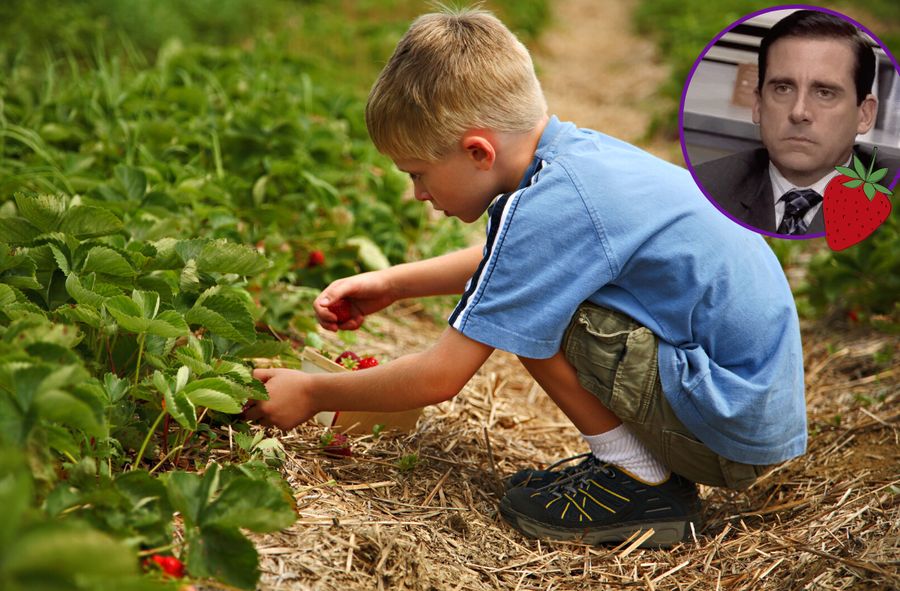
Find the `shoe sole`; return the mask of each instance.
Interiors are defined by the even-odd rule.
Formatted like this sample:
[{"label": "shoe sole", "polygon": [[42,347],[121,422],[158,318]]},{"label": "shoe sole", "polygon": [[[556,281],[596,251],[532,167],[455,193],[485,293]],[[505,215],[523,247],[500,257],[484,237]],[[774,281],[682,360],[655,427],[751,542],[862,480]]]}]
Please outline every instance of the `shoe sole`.
[{"label": "shoe sole", "polygon": [[634,536],[635,532],[653,529],[655,534],[640,544],[639,548],[667,548],[680,542],[689,541],[691,537],[691,522],[698,531],[701,523],[699,516],[692,515],[683,519],[666,521],[641,521],[600,528],[569,528],[554,526],[539,522],[516,511],[501,501],[500,512],[504,519],[513,527],[527,536],[534,538],[581,542],[590,545],[596,545],[608,543],[620,543]]}]

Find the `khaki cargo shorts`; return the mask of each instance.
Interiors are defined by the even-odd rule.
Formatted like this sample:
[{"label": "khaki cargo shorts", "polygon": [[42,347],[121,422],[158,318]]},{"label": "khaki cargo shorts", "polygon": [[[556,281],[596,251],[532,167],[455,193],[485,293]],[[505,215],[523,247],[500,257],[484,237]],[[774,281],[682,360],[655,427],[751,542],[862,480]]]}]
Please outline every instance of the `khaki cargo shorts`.
[{"label": "khaki cargo shorts", "polygon": [[585,302],[579,307],[564,335],[562,349],[565,356],[576,369],[580,383],[600,400],[603,405],[619,417],[650,450],[674,472],[697,483],[739,489],[748,487],[772,467],[743,464],[722,458],[692,435],[676,416],[662,391],[658,373],[658,339],[651,331],[624,314]]}]

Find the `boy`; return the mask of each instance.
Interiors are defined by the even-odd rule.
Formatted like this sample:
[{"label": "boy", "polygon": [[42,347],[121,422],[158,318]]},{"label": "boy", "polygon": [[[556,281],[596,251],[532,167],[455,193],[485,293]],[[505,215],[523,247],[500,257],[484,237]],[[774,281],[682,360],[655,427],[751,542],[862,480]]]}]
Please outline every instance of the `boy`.
[{"label": "boy", "polygon": [[[700,523],[696,482],[738,488],[749,486],[768,467],[804,452],[806,439],[802,362],[797,315],[781,267],[761,238],[720,216],[693,184],[689,173],[622,142],[549,116],[528,52],[496,18],[481,10],[424,15],[412,24],[371,91],[365,117],[374,144],[412,178],[416,198],[469,223],[489,211],[486,244],[446,255],[334,281],[313,303],[320,322],[325,329],[358,329],[366,316],[401,298],[446,294],[463,294],[435,346],[363,372],[328,375],[281,369],[256,369],[271,398],[248,409],[247,417],[287,430],[322,410],[400,410],[441,402],[457,394],[496,348],[512,352],[585,437],[591,452],[579,463],[560,470],[526,470],[513,476],[499,509],[507,522],[527,535],[598,543],[622,540],[639,529],[655,529],[645,546],[666,546],[688,538]],[[348,301],[353,313],[341,323],[329,308]]]}]

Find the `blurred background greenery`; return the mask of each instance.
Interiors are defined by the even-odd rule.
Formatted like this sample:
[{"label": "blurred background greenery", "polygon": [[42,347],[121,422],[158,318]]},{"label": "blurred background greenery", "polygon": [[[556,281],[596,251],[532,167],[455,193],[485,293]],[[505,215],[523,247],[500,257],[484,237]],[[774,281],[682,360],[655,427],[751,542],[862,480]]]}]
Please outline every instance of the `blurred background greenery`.
[{"label": "blurred background greenery", "polygon": [[[369,148],[362,118],[362,105],[370,85],[411,20],[436,4],[411,0],[42,0],[3,0],[0,7],[0,124],[6,127],[7,137],[0,138],[0,204],[20,189],[74,191],[96,189],[100,180],[112,178],[118,152],[107,148],[106,158],[73,182],[49,181],[45,163],[27,163],[23,151],[10,149],[9,125],[20,125],[33,132],[32,146],[71,160],[89,149],[86,137],[102,131],[112,144],[125,145],[124,158],[129,165],[158,165],[172,126],[208,130],[182,147],[202,155],[190,162],[197,176],[212,170],[221,181],[216,190],[205,184],[204,197],[219,207],[237,208],[238,216],[280,196],[312,195],[320,204],[301,219],[288,215],[289,224],[278,224],[279,210],[260,211],[254,231],[227,233],[229,239],[291,243],[291,261],[303,261],[307,251],[325,249],[333,255],[322,269],[280,269],[290,282],[314,287],[361,269],[355,249],[340,241],[365,228],[393,263],[458,247],[467,237],[449,219],[436,230],[427,229],[422,212],[402,203],[405,181],[390,172],[391,164]],[[802,269],[795,287],[801,309],[807,315],[849,314],[896,329],[900,275],[897,215],[891,217],[877,238],[843,253],[830,253],[821,241],[769,241],[787,269]],[[652,126],[647,141],[678,142],[677,107],[684,80],[699,52],[722,29],[744,15],[771,5],[757,0],[639,0],[635,3],[634,30],[655,40],[661,57],[671,66],[671,76],[658,96],[672,106]],[[893,0],[830,0],[824,6],[843,12],[869,27],[894,53],[900,45],[900,3]],[[527,44],[538,47],[541,31],[553,22],[550,0],[492,0],[481,4],[497,13]],[[70,124],[92,108],[103,93],[117,106],[104,122],[73,128]],[[116,117],[144,118],[141,135],[118,130]],[[329,131],[303,135],[294,124],[301,115]],[[294,184],[289,178],[304,166],[313,177]],[[349,211],[357,217],[350,231],[337,230]],[[209,127],[237,139],[230,144],[208,132]],[[211,224],[222,224],[221,210],[215,210]],[[161,76],[158,65],[178,65]],[[152,164],[141,156],[148,151],[157,155]]]}]

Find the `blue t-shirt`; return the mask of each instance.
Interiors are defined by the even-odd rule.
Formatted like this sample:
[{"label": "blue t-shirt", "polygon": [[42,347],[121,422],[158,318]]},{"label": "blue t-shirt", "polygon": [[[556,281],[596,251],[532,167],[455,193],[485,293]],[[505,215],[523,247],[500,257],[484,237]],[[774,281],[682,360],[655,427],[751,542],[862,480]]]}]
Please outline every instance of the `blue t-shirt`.
[{"label": "blue t-shirt", "polygon": [[493,347],[529,358],[549,358],[559,351],[563,334],[580,303],[587,301],[626,313],[659,336],[659,371],[662,388],[675,413],[692,433],[718,454],[733,461],[763,465],[781,462],[804,452],[807,438],[802,357],[798,318],[790,289],[777,259],[761,237],[726,218],[704,198],[688,172],[624,142],[551,118],[544,131],[531,164],[517,191],[497,197],[489,211],[488,234],[483,259],[449,321],[465,336]]}]

